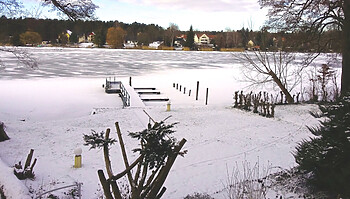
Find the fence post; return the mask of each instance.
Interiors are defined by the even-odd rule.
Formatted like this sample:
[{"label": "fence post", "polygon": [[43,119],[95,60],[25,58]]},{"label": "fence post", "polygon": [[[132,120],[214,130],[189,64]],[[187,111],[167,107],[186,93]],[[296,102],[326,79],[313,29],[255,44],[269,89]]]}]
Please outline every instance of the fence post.
[{"label": "fence post", "polygon": [[197,81],[197,85],[196,96],[196,100],[198,100],[199,86],[199,81]]},{"label": "fence post", "polygon": [[205,105],[209,104],[208,103],[208,93],[209,89],[207,87],[206,92],[206,101]]},{"label": "fence post", "polygon": [[77,183],[78,189],[78,195],[79,199],[81,199],[81,183]]}]

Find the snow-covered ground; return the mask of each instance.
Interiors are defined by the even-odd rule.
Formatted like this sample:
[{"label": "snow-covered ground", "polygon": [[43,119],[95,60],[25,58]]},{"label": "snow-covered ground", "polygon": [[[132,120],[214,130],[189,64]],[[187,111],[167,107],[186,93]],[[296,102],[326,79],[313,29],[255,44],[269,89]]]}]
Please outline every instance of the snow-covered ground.
[{"label": "snow-covered ground", "polygon": [[[295,166],[292,153],[298,142],[311,136],[305,125],[314,125],[318,123],[308,112],[318,110],[316,105],[277,106],[275,118],[265,118],[252,113],[232,108],[234,91],[244,89],[248,83],[241,82],[240,65],[233,60],[232,53],[210,52],[145,51],[131,50],[36,48],[27,48],[38,60],[40,69],[30,70],[17,65],[14,58],[7,54],[0,54],[3,61],[7,64],[6,68],[0,68],[0,120],[6,124],[6,131],[11,139],[0,143],[0,183],[8,194],[18,193],[13,181],[8,177],[12,176],[11,167],[20,161],[24,161],[30,149],[35,149],[34,156],[38,161],[34,169],[36,180],[26,180],[19,184],[19,189],[23,191],[23,185],[34,192],[32,196],[44,191],[79,182],[83,183],[82,190],[83,198],[98,198],[102,193],[97,174],[97,169],[104,169],[103,152],[99,150],[90,150],[84,145],[83,134],[90,134],[91,130],[98,132],[105,131],[107,127],[112,129],[112,137],[116,138],[114,123],[119,122],[131,160],[137,157],[130,152],[138,144],[127,136],[128,132],[143,130],[147,126],[148,118],[144,110],[156,120],[162,120],[171,115],[169,122],[178,122],[175,135],[178,140],[185,138],[187,141],[183,149],[189,152],[184,156],[177,159],[165,183],[167,190],[163,198],[178,199],[195,192],[207,193],[216,198],[226,198],[223,190],[228,176],[227,171],[231,171],[235,166],[247,161],[254,165],[257,161],[261,167],[288,168]],[[141,103],[139,97],[129,85],[129,76],[132,76],[132,87],[154,87],[171,100],[171,112],[166,112],[166,102],[153,102]],[[111,76],[122,81],[130,92],[131,98],[131,107],[123,108],[121,100],[117,95],[105,93],[101,85],[105,83],[105,78]],[[123,170],[120,148],[116,145],[111,148],[113,170],[117,172]],[[82,148],[83,166],[78,169],[73,168],[75,148]],[[196,81],[200,81],[199,100],[195,100]],[[205,88],[209,89],[208,105],[205,105]],[[173,87],[174,82],[182,86],[182,92]],[[325,61],[323,56],[316,63],[321,64]],[[53,193],[57,195],[63,195],[64,190]],[[185,86],[187,94],[182,94]],[[191,96],[187,95],[191,89]]]}]

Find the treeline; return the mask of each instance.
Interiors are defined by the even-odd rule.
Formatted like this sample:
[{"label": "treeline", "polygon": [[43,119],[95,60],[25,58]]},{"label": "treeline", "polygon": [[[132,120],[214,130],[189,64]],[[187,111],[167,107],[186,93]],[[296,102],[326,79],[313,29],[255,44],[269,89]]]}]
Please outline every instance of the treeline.
[{"label": "treeline", "polygon": [[3,15],[0,19],[0,43],[2,44],[21,45],[19,37],[23,33],[30,31],[39,33],[42,39],[43,40],[55,44],[61,42],[57,39],[63,34],[66,34],[67,30],[72,31],[70,38],[70,42],[78,42],[78,38],[84,35],[87,36],[93,32],[94,32],[97,37],[101,37],[105,40],[108,28],[118,25],[127,32],[125,39],[135,41],[139,39],[143,40],[147,43],[159,40],[164,40],[164,29],[157,25],[152,24],[148,25],[135,22],[131,24],[126,24],[121,22],[109,21],[108,22],[102,21],[84,21],[80,20],[74,21],[67,20],[47,19],[21,18],[7,18]]},{"label": "treeline", "polygon": [[[163,45],[168,46],[173,46],[175,41],[181,36],[188,35],[188,31],[181,31],[175,26],[164,28],[154,24],[146,24],[134,22],[130,24],[114,21],[84,21],[80,20],[76,21],[51,19],[17,18],[7,18],[3,15],[0,19],[0,44],[5,45],[26,45],[20,40],[20,35],[28,31],[38,33],[43,41],[47,41],[53,45],[57,44],[78,43],[78,38],[86,37],[93,32],[94,36],[93,42],[98,46],[102,46],[106,43],[107,32],[110,27],[121,27],[125,32],[124,41],[137,41],[139,45],[147,45],[155,41],[163,41]],[[339,52],[342,47],[340,31],[333,30],[325,31],[326,37],[319,37],[318,33],[308,32],[286,33],[282,32],[276,33],[271,33],[265,30],[253,31],[243,28],[236,31],[227,30],[225,31],[194,31],[194,34],[200,35],[204,33],[211,36],[210,44],[217,50],[227,48],[248,48],[266,50],[275,50],[280,49],[301,52],[317,50],[323,52]],[[71,33],[69,39],[64,39],[68,29]]]}]

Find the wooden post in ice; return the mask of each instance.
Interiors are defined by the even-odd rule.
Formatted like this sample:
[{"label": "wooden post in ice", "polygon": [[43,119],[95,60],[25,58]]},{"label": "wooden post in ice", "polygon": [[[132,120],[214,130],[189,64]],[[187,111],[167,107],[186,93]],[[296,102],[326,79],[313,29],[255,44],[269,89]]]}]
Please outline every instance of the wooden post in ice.
[{"label": "wooden post in ice", "polygon": [[191,96],[191,88],[189,91],[189,96]]},{"label": "wooden post in ice", "polygon": [[182,88],[181,84],[179,90],[181,93]]},{"label": "wooden post in ice", "polygon": [[176,85],[176,89],[178,90],[178,82]]},{"label": "wooden post in ice", "polygon": [[199,86],[199,81],[197,81],[197,85],[196,96],[196,100],[198,100]]},{"label": "wooden post in ice", "polygon": [[186,87],[184,87],[184,91],[183,94],[187,93],[186,92]]},{"label": "wooden post in ice", "polygon": [[132,84],[132,77],[129,77],[129,85],[131,88]]},{"label": "wooden post in ice", "polygon": [[205,105],[209,104],[208,103],[208,91],[209,89],[207,87],[206,92],[206,101]]}]

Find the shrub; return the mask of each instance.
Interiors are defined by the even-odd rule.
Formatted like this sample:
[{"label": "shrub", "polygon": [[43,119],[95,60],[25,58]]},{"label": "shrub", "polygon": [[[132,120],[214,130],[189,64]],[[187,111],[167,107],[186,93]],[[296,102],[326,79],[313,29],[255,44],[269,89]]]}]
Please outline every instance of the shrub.
[{"label": "shrub", "polygon": [[215,199],[213,198],[209,195],[205,193],[195,193],[192,195],[188,195],[183,199]]},{"label": "shrub", "polygon": [[5,197],[3,189],[4,186],[2,186],[4,185],[0,186],[0,198],[2,199],[6,199],[6,195]]},{"label": "shrub", "polygon": [[308,128],[316,137],[309,141],[303,140],[297,147],[294,156],[296,161],[299,165],[299,169],[304,172],[311,172],[311,178],[309,179],[312,184],[321,189],[327,191],[331,194],[335,195],[339,194],[344,197],[350,197],[350,135],[350,96],[348,95],[333,104],[323,105],[319,106],[323,114],[311,114],[315,117],[325,117],[325,121],[321,122],[321,126],[316,128]]}]

